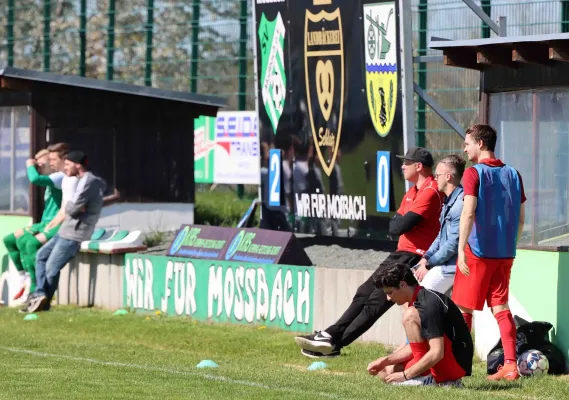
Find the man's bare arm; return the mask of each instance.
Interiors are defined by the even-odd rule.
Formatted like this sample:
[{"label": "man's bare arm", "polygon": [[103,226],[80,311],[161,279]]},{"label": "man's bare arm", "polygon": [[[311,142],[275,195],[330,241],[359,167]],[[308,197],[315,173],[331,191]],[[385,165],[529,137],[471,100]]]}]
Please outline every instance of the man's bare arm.
[{"label": "man's bare arm", "polygon": [[464,252],[467,240],[471,233],[474,221],[475,216],[475,212],[477,204],[477,197],[469,195],[464,195],[464,201],[463,208],[460,219],[459,235],[459,239],[458,252]]},{"label": "man's bare arm", "polygon": [[103,199],[103,206],[106,206],[112,204],[116,202],[120,199],[120,193],[115,187],[113,194],[108,196],[105,196]]},{"label": "man's bare arm", "polygon": [[387,356],[388,365],[392,365],[401,364],[408,361],[413,357],[412,353],[411,348],[409,344],[407,344],[407,345],[395,352]]}]

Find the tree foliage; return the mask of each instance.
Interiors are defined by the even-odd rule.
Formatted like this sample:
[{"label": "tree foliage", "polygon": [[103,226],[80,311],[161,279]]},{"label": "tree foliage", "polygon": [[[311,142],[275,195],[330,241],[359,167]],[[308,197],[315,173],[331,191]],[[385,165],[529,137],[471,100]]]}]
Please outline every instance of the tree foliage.
[{"label": "tree foliage", "polygon": [[[155,0],[153,10],[154,20],[151,26],[147,26],[148,0],[116,0],[113,57],[114,80],[143,85],[146,65],[147,31],[152,31],[152,86],[181,91],[190,91],[190,63],[195,57],[198,61],[198,93],[216,95],[227,98],[231,109],[236,109],[238,93],[238,69],[240,25],[239,21],[241,1],[245,1],[250,8],[251,3],[245,0],[202,0],[200,9],[198,51],[192,55],[192,2],[171,0]],[[80,0],[47,0],[50,8],[49,18],[50,26],[49,71],[57,73],[75,75],[79,73],[80,56]],[[15,67],[36,70],[44,70],[44,13],[46,0],[15,0],[14,39]],[[108,52],[109,0],[87,0],[86,52],[86,75],[93,78],[106,79]],[[254,109],[254,92],[252,39],[249,35],[247,49],[247,109]],[[3,62],[7,63],[7,29],[8,0],[0,0],[0,34],[4,38],[0,56]],[[247,24],[252,25],[251,9]]]}]

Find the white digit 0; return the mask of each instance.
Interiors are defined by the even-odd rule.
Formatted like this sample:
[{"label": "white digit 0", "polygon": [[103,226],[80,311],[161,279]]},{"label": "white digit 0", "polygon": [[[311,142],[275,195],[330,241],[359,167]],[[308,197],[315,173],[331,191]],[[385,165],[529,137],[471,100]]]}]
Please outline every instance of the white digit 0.
[{"label": "white digit 0", "polygon": [[382,208],[387,206],[388,198],[389,178],[389,174],[387,161],[387,157],[380,157],[378,169],[378,180],[377,189],[378,193],[377,194],[379,201],[380,205]]}]

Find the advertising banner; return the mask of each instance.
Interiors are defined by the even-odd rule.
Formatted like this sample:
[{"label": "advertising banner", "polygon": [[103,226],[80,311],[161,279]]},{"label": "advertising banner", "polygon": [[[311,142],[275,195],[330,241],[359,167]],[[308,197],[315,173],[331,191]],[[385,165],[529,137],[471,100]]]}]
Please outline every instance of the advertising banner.
[{"label": "advertising banner", "polygon": [[277,264],[284,258],[286,263],[296,265],[313,265],[292,233],[252,228],[237,228],[194,225],[182,225],[178,231],[168,251],[168,256],[195,258],[200,258],[220,260],[231,260],[267,264]]},{"label": "advertising banner", "polygon": [[[287,213],[292,214],[293,232],[386,239],[390,219],[398,207],[405,190],[400,160],[394,155],[403,154],[404,142],[400,74],[399,10],[396,1],[300,0],[272,1],[255,0],[257,72],[257,89],[260,142],[264,148],[283,150],[280,170],[272,173],[284,180]],[[388,165],[377,166],[378,152],[388,153]],[[271,185],[267,185],[264,202],[271,210]],[[380,195],[382,207],[376,207]]]},{"label": "advertising banner", "polygon": [[239,184],[260,184],[260,178],[259,145],[257,117],[255,111],[233,111],[229,112],[218,112],[216,117],[201,116],[194,121],[194,177],[196,183]]},{"label": "advertising banner", "polygon": [[241,324],[258,324],[298,332],[312,332],[313,326],[314,292],[314,270],[310,267],[300,267],[281,265],[268,265],[208,260],[198,260],[138,254],[127,254],[125,261],[124,292],[123,305],[136,311],[151,311],[159,310],[163,313],[176,316],[187,316],[197,320]]}]

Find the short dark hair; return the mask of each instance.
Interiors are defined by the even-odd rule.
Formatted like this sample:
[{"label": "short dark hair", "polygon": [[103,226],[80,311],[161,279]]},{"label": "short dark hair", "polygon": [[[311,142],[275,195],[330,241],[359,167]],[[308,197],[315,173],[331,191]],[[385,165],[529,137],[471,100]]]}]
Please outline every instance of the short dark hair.
[{"label": "short dark hair", "polygon": [[405,281],[409,286],[416,286],[418,283],[413,273],[408,265],[400,263],[394,263],[384,268],[379,268],[373,275],[373,281],[376,287],[379,288],[392,287],[399,288],[401,281]]},{"label": "short dark hair", "polygon": [[81,164],[83,167],[87,167],[87,158],[86,156],[83,152],[75,150],[68,153],[66,159],[72,162],[77,164]]},{"label": "short dark hair", "polygon": [[461,180],[465,169],[466,161],[461,157],[457,155],[449,155],[442,158],[439,162],[449,166],[455,171],[454,174],[455,178],[459,181]]},{"label": "short dark hair", "polygon": [[491,151],[495,151],[495,148],[497,140],[497,134],[494,128],[489,125],[485,124],[476,124],[466,130],[466,135],[470,135],[477,142],[482,142],[483,150]]}]

